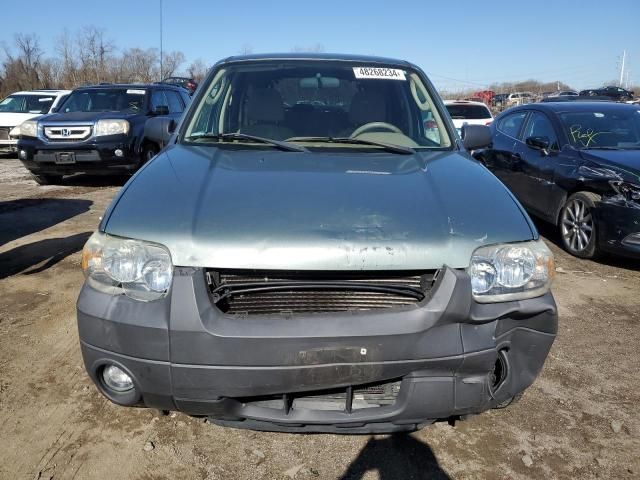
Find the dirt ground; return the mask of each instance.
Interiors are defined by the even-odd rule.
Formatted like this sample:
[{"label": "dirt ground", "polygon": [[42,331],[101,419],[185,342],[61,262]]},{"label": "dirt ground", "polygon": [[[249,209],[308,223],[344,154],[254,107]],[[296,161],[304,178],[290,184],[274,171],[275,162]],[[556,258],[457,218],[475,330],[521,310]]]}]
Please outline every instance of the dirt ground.
[{"label": "dirt ground", "polygon": [[576,259],[559,250],[554,230],[541,224],[541,230],[556,255],[559,272],[553,289],[560,309],[560,332],[541,375],[517,405],[477,416],[456,425],[437,424],[410,435],[354,436],[276,434],[226,429],[178,413],[158,418],[154,411],[117,407],[99,395],[83,369],[78,343],[74,304],[83,279],[79,264],[82,244],[98,224],[100,216],[124,180],[75,177],[61,186],[37,187],[17,160],[0,159],[0,479],[139,479],[357,479],[486,478],[491,479],[544,478],[613,479],[640,478],[640,262],[609,259],[598,263]]}]

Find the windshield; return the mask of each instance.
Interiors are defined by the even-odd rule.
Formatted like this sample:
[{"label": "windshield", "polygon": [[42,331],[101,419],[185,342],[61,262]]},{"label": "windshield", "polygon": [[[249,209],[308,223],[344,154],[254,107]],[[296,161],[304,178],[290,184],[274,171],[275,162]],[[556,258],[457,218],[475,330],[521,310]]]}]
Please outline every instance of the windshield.
[{"label": "windshield", "polygon": [[599,111],[581,112],[569,112],[561,113],[560,117],[568,136],[570,144],[579,149],[596,149],[600,148],[629,149],[640,149],[640,110],[632,108],[610,109],[603,109]]},{"label": "windshield", "polygon": [[451,104],[447,104],[446,107],[450,115],[454,119],[490,119],[491,115],[489,111],[485,106],[479,105]]},{"label": "windshield", "polygon": [[412,71],[377,66],[369,67],[343,62],[291,61],[287,62],[259,62],[243,65],[231,65],[217,72],[188,122],[184,137],[185,141],[241,142],[239,138],[221,138],[221,134],[236,133],[283,141],[312,142],[314,147],[344,148],[346,142],[336,143],[328,139],[357,138],[360,142],[353,142],[353,148],[366,148],[364,141],[381,143],[411,148],[447,148],[452,145],[440,115],[436,110],[430,93],[418,74]]},{"label": "windshield", "polygon": [[47,95],[11,95],[0,102],[0,112],[21,113],[28,113],[41,114],[48,113],[54,100],[54,97]]},{"label": "windshield", "polygon": [[59,111],[64,113],[77,112],[104,112],[109,111],[129,113],[134,113],[143,111],[145,103],[146,93],[146,89],[126,88],[102,88],[98,89],[83,89],[72,92],[61,107]]}]

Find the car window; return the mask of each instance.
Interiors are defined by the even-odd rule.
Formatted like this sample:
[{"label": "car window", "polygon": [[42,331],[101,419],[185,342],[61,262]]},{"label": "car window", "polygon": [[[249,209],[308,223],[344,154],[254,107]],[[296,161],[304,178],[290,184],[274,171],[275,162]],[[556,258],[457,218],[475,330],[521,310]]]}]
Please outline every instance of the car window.
[{"label": "car window", "polygon": [[633,108],[615,108],[618,106],[602,105],[592,111],[564,112],[559,115],[570,144],[574,147],[579,149],[610,148],[621,149],[640,150],[640,110]]},{"label": "car window", "polygon": [[133,88],[96,88],[94,89],[88,88],[73,91],[61,106],[60,111],[64,113],[75,112],[102,112],[109,111],[113,112],[136,113],[143,109],[146,94],[146,90]]},{"label": "car window", "polygon": [[195,139],[223,133],[236,132],[279,140],[293,139],[298,142],[301,137],[321,137],[326,140],[312,142],[316,148],[345,148],[343,144],[334,143],[329,140],[338,137],[353,137],[415,148],[450,148],[451,141],[430,92],[418,73],[411,70],[380,66],[364,67],[346,62],[297,61],[288,63],[266,63],[259,65],[231,65],[219,71],[206,89],[186,129],[185,137]]},{"label": "car window", "polygon": [[63,94],[65,95],[60,95],[55,102],[56,103],[56,107],[60,107],[67,99],[69,96],[69,94]]},{"label": "car window", "polygon": [[182,102],[178,93],[174,91],[168,90],[164,92],[167,100],[170,113],[180,113],[184,110],[184,106]]},{"label": "car window", "polygon": [[152,91],[151,100],[151,111],[155,111],[159,106],[164,106],[169,107],[168,102],[166,98],[163,90],[156,89]]},{"label": "car window", "polygon": [[454,119],[491,119],[491,114],[487,107],[482,105],[460,104],[447,104],[446,107],[450,115]]},{"label": "car window", "polygon": [[505,134],[514,138],[518,138],[518,134],[520,131],[523,122],[527,114],[526,110],[509,114],[504,117],[499,121],[497,126],[498,130]]},{"label": "car window", "polygon": [[184,92],[180,92],[180,95],[186,108],[190,103],[191,102],[191,98],[188,93]]},{"label": "car window", "polygon": [[524,138],[533,137],[544,137],[548,138],[552,149],[559,149],[555,131],[549,119],[542,113],[533,111],[529,117],[525,131]]},{"label": "car window", "polygon": [[36,95],[11,95],[0,102],[0,112],[23,113],[48,113],[54,99],[52,96]]}]

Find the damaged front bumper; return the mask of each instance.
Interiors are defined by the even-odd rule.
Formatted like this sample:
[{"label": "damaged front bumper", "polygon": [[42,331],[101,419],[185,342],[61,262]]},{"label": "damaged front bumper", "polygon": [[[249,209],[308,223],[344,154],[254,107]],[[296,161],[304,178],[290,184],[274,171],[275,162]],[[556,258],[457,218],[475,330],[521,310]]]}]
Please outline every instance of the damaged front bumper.
[{"label": "damaged front bumper", "polygon": [[623,201],[617,198],[604,198],[595,211],[597,216],[597,224],[600,229],[598,233],[598,239],[601,249],[610,253],[633,258],[640,258],[640,205],[636,202]]},{"label": "damaged front bumper", "polygon": [[[223,313],[212,303],[203,269],[177,267],[169,297],[148,304],[100,293],[85,285],[78,300],[77,309],[81,348],[86,368],[99,390],[114,402],[125,405],[141,405],[209,417],[222,425],[275,431],[373,433],[412,430],[439,419],[459,418],[503,404],[531,385],[541,369],[557,332],[557,309],[551,294],[528,300],[479,305],[472,298],[469,278],[465,272],[444,268],[428,296],[416,305],[366,311],[285,315],[232,315]],[[116,364],[133,378],[136,394],[121,395],[106,388],[100,372],[108,364]]]}]

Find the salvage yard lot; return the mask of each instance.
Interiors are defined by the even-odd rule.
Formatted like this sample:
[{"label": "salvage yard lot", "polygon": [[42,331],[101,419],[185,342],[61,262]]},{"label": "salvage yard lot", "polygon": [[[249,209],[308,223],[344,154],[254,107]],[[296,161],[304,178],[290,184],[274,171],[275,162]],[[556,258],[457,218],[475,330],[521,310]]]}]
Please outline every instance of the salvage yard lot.
[{"label": "salvage yard lot", "polygon": [[539,226],[555,255],[559,273],[553,288],[560,315],[559,334],[540,377],[517,404],[505,410],[495,410],[451,426],[441,422],[410,435],[349,436],[276,434],[226,429],[178,413],[158,418],[152,410],[120,408],[100,396],[83,369],[75,322],[75,300],[83,280],[80,265],[80,250],[124,180],[79,176],[66,180],[63,186],[38,187],[17,160],[2,158],[0,162],[0,440],[0,479],[189,478],[209,479],[234,478],[342,478],[346,479],[443,478],[640,478],[640,353],[640,262],[610,259],[599,262],[578,260],[560,250],[553,228]]}]

